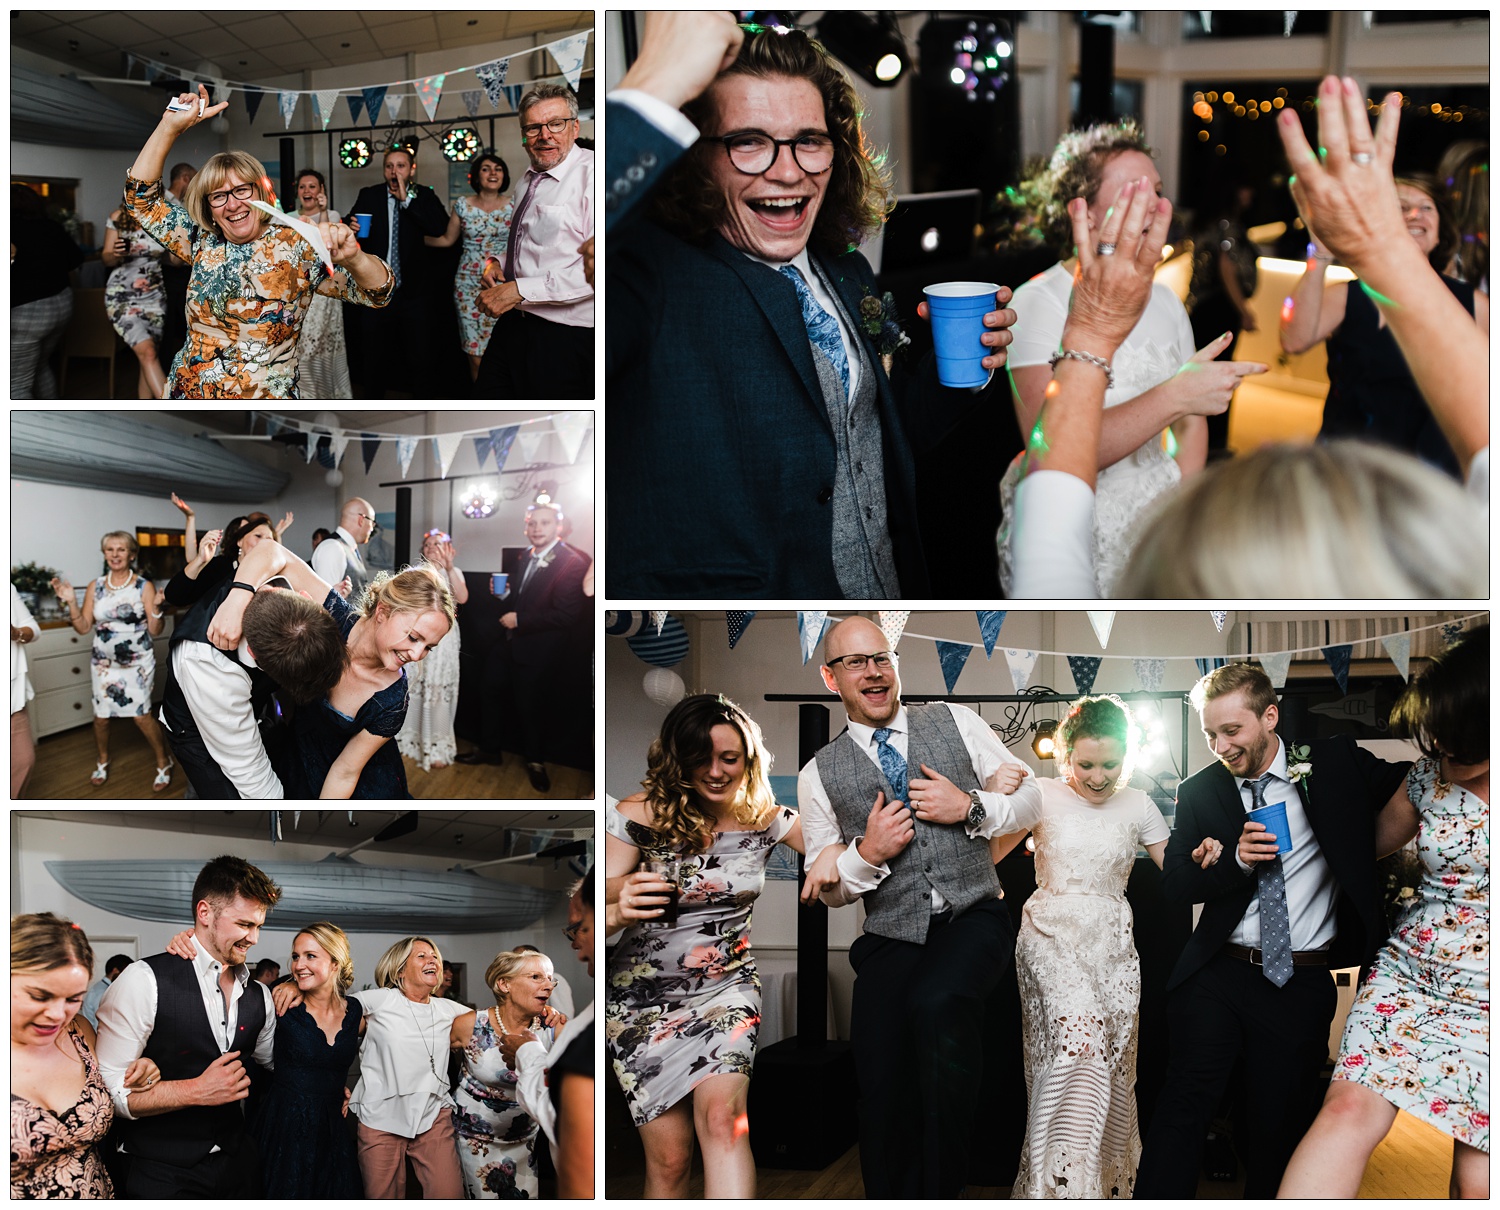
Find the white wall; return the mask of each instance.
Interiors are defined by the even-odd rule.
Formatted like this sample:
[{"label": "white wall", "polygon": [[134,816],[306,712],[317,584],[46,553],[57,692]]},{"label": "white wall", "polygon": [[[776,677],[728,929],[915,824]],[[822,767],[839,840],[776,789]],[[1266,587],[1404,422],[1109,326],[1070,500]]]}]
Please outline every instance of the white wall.
[{"label": "white wall", "polygon": [[[184,904],[181,925],[131,919],[98,909],[70,895],[44,868],[47,860],[176,858],[206,861],[223,853],[233,853],[253,863],[272,861],[319,861],[331,851],[327,846],[227,838],[109,825],[107,811],[98,812],[100,822],[74,823],[26,817],[14,812],[11,817],[12,870],[11,909],[13,913],[52,911],[79,924],[94,943],[96,964],[114,952],[130,952],[133,938],[137,958],[161,952],[170,936],[191,924],[191,905]],[[527,941],[549,955],[574,990],[576,1009],[593,1000],[593,982],[560,933],[568,918],[564,896],[542,918],[526,928],[503,932],[433,934],[432,938],[447,960],[466,965],[466,989],[470,1000],[484,1004],[483,973],[497,951]],[[250,959],[273,958],[287,971],[291,944],[297,929],[311,921],[281,918],[274,908]],[[357,989],[373,982],[375,962],[401,936],[397,934],[349,932]],[[382,853],[373,848],[361,850],[354,859],[371,866],[440,870],[457,864],[453,859]],[[351,921],[332,921],[347,928]]]}]

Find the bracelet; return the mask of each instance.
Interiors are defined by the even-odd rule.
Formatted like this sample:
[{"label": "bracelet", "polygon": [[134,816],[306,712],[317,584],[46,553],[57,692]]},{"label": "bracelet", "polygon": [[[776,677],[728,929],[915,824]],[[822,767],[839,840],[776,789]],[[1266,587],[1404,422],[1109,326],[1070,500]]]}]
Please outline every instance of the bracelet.
[{"label": "bracelet", "polygon": [[1108,360],[1080,350],[1061,349],[1050,358],[1048,363],[1050,368],[1055,372],[1058,362],[1064,360],[1076,360],[1096,367],[1104,371],[1107,377],[1107,389],[1113,389],[1115,382],[1111,364]]},{"label": "bracelet", "polygon": [[235,581],[231,584],[230,589],[241,589],[253,594],[257,591],[254,587],[242,582]]}]

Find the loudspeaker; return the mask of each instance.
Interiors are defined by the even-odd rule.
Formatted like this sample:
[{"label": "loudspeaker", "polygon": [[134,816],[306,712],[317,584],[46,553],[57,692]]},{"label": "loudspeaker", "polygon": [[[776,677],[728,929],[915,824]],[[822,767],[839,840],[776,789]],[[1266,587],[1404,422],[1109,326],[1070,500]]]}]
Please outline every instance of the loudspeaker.
[{"label": "loudspeaker", "polygon": [[749,1089],[747,1109],[752,1150],[758,1167],[816,1171],[827,1167],[850,1149],[858,1140],[858,1084],[852,1049],[849,1042],[829,1041],[815,1048],[804,1048],[792,1037],[759,1049]]}]

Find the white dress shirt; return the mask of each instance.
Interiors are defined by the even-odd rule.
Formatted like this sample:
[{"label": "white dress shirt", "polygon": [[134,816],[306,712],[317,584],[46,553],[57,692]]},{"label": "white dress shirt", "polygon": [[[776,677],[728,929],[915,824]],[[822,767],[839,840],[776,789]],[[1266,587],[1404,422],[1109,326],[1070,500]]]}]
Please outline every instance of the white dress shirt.
[{"label": "white dress shirt", "polygon": [[594,152],[575,145],[560,163],[542,173],[530,167],[521,183],[520,199],[534,178],[539,177],[529,204],[510,233],[510,245],[515,251],[513,270],[521,298],[520,309],[553,322],[572,327],[594,327],[594,287],[587,282],[580,246],[594,235]]},{"label": "white dress shirt", "polygon": [[516,1051],[517,1100],[526,1113],[536,1121],[549,1142],[555,1167],[558,1143],[555,1112],[549,1092],[549,1075],[551,1067],[577,1037],[593,1030],[594,1003],[590,1002],[578,1017],[570,1019],[549,1047],[540,1040],[523,1044]]},{"label": "white dress shirt", "polygon": [[[1293,851],[1281,855],[1293,952],[1327,949],[1336,934],[1336,907],[1337,885],[1313,833],[1298,790],[1287,776],[1286,748],[1278,736],[1278,751],[1268,771],[1274,779],[1266,785],[1264,799],[1267,807],[1284,801]],[[1229,936],[1230,943],[1260,949],[1259,896],[1254,893],[1238,927]],[[1237,779],[1243,808],[1247,813],[1252,809],[1253,794],[1245,779]],[[1239,859],[1237,846],[1233,858],[1243,872],[1251,874],[1251,867]]]},{"label": "white dress shirt", "polygon": [[461,1002],[435,997],[426,1004],[416,1004],[398,989],[380,988],[352,993],[362,1006],[367,1028],[360,1052],[361,1076],[350,1100],[350,1109],[364,1126],[413,1140],[432,1126],[438,1114],[453,1108],[447,1080],[450,1029],[453,1019],[473,1010]]},{"label": "white dress shirt", "polygon": [[346,577],[348,564],[352,561],[356,567],[363,569],[364,565],[354,536],[342,526],[337,526],[335,537],[321,541],[312,553],[310,565],[316,574],[328,584],[335,587]]},{"label": "white dress shirt", "polygon": [[[134,1120],[124,1082],[125,1070],[140,1057],[154,1031],[158,1000],[157,976],[148,963],[139,960],[124,968],[99,1004],[97,1028],[98,1039],[97,1054],[102,1076],[119,1115]],[[229,968],[234,977],[227,1009],[219,983],[223,965],[210,955],[194,936],[194,971],[202,996],[205,1013],[221,1055],[232,1049],[242,995],[261,995],[265,1003],[265,1022],[257,1038],[253,1053],[255,1062],[268,1069],[274,1068],[273,1046],[276,1016],[268,987],[252,980],[246,964]]]},{"label": "white dress shirt", "polygon": [[[24,645],[12,639],[10,644],[11,656],[11,714],[16,713],[25,709],[27,702],[36,695],[27,672],[28,666]],[[11,626],[18,628],[30,628],[33,633],[33,642],[40,634],[40,628],[21,599],[15,586],[11,583]]]},{"label": "white dress shirt", "polygon": [[[267,754],[258,729],[251,698],[251,679],[248,670],[207,642],[182,641],[171,652],[173,672],[194,719],[206,749],[244,799],[283,799],[284,790]],[[243,638],[237,651],[243,664],[252,667],[256,665]],[[168,726],[164,710],[159,717],[164,727]]]},{"label": "white dress shirt", "polygon": [[[1024,781],[1012,796],[979,789],[1004,764],[1024,764],[1013,756],[976,712],[955,703],[947,703],[972,762],[972,772],[951,780],[962,790],[978,789],[986,811],[985,821],[977,828],[964,827],[967,834],[978,841],[1032,828],[1041,815],[1041,795],[1034,773],[1027,767]],[[811,867],[826,846],[842,841],[842,833],[814,758],[800,771],[798,779],[798,809],[802,819],[807,867]],[[847,848],[838,860],[840,885],[825,892],[822,899],[830,906],[843,906],[874,890],[891,873],[888,864],[876,866],[865,861],[856,849],[862,835],[851,837]],[[879,768],[875,729],[850,719],[848,734]],[[907,711],[903,704],[890,724],[890,744],[906,759],[908,739]],[[931,892],[933,912],[945,911],[949,905],[934,887]],[[908,765],[908,781],[923,777],[921,769]]]},{"label": "white dress shirt", "polygon": [[517,595],[535,573],[538,562],[557,546],[561,539],[555,537],[550,544],[538,550],[529,551],[523,562],[516,580],[516,591]]}]

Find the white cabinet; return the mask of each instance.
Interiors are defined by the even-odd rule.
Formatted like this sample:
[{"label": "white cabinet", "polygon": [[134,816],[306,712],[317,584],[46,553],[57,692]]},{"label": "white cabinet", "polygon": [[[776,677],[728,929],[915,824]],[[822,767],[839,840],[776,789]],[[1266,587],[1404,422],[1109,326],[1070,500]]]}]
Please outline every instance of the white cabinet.
[{"label": "white cabinet", "polygon": [[[79,634],[69,626],[43,628],[37,639],[26,647],[28,670],[36,696],[29,705],[38,738],[76,727],[91,724],[93,717],[90,666],[93,634]],[[167,617],[162,635],[152,640],[157,663],[152,705],[159,704],[164,688],[172,619]]]}]

